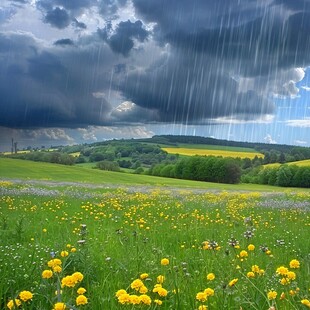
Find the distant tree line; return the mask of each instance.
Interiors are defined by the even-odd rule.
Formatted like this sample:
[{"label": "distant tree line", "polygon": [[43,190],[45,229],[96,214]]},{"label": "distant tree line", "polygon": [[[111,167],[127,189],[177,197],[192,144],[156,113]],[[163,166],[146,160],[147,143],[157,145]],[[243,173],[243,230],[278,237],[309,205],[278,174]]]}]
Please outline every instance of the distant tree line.
[{"label": "distant tree line", "polygon": [[11,155],[8,157],[14,158],[28,160],[41,162],[45,162],[61,164],[66,165],[73,165],[75,162],[75,158],[72,156],[68,154],[60,152],[54,151],[49,152],[47,151],[33,151],[29,153],[19,153]]},{"label": "distant tree line", "polygon": [[240,160],[226,157],[226,158],[210,156],[194,156],[190,157],[184,158],[173,164],[161,164],[155,165],[149,169],[148,174],[155,176],[159,176],[182,179],[202,181],[222,183],[239,183],[241,174]]},{"label": "distant tree line", "polygon": [[117,162],[121,168],[136,169],[143,166],[145,167],[149,167],[156,164],[164,162],[172,162],[177,161],[178,155],[172,155],[162,150],[159,146],[155,145],[151,145],[140,143],[136,143],[121,141],[110,141],[110,143],[105,142],[101,144],[96,144],[91,147],[86,147],[82,149],[80,155],[76,161],[77,163],[90,162],[113,161]]},{"label": "distant tree line", "polygon": [[310,167],[291,165],[281,165],[277,167],[258,167],[253,169],[247,173],[242,176],[241,180],[245,183],[264,184],[280,186],[285,187],[297,187],[310,188]]}]

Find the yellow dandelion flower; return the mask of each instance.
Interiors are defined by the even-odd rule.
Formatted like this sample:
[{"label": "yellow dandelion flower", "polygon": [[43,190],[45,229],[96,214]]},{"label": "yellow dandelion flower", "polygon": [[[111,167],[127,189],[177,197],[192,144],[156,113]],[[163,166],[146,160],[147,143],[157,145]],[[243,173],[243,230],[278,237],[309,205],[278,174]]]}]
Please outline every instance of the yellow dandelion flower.
[{"label": "yellow dandelion flower", "polygon": [[140,304],[141,300],[140,300],[139,296],[135,295],[130,295],[130,303],[136,305],[136,304]]},{"label": "yellow dandelion flower", "polygon": [[140,300],[141,303],[146,305],[150,305],[152,301],[150,297],[148,295],[144,294],[143,294],[139,296]]},{"label": "yellow dandelion flower", "polygon": [[50,270],[44,270],[42,273],[42,278],[47,279],[51,278],[53,276],[53,272]]},{"label": "yellow dandelion flower", "polygon": [[162,305],[163,302],[161,300],[157,299],[156,300],[155,298],[154,303],[158,305]]},{"label": "yellow dandelion flower", "polygon": [[236,279],[231,280],[228,285],[230,286],[228,287],[232,287],[238,282],[238,278],[234,278]]},{"label": "yellow dandelion flower", "polygon": [[208,296],[206,297],[213,296],[214,296],[215,293],[213,289],[211,288],[206,288],[204,291],[204,293]]},{"label": "yellow dandelion flower", "polygon": [[127,293],[122,293],[124,294],[120,294],[118,297],[118,302],[122,304],[125,304],[130,303],[130,295]]},{"label": "yellow dandelion flower", "polygon": [[251,270],[253,271],[251,272],[258,273],[259,273],[260,269],[258,265],[252,265]]},{"label": "yellow dandelion flower", "polygon": [[84,305],[88,303],[88,301],[87,297],[81,294],[82,295],[77,296],[76,300],[76,304],[77,306],[82,305]]},{"label": "yellow dandelion flower", "polygon": [[267,296],[269,300],[273,300],[276,299],[277,295],[277,292],[272,290],[268,292],[267,295]]},{"label": "yellow dandelion flower", "polygon": [[60,273],[62,271],[62,267],[58,265],[53,267],[52,266],[53,271],[57,273]]},{"label": "yellow dandelion flower", "polygon": [[69,275],[69,276],[64,277],[61,281],[61,286],[64,287],[74,287],[76,284],[77,283],[74,277]]},{"label": "yellow dandelion flower", "polygon": [[254,251],[255,250],[255,246],[253,244],[249,244],[247,248],[248,248],[248,251]]},{"label": "yellow dandelion flower", "polygon": [[208,274],[207,275],[207,280],[211,281],[215,279],[215,274],[214,273],[210,273]]},{"label": "yellow dandelion flower", "polygon": [[300,267],[300,262],[298,260],[294,259],[292,260],[291,260],[289,264],[290,268],[295,269],[301,268]]},{"label": "yellow dandelion flower", "polygon": [[131,284],[131,288],[137,290],[137,291],[143,286],[144,286],[143,282],[139,279],[135,279]]},{"label": "yellow dandelion flower", "polygon": [[248,257],[248,252],[244,250],[242,250],[239,254],[239,255],[241,258],[245,258]]},{"label": "yellow dandelion flower", "polygon": [[124,294],[127,294],[126,290],[122,289],[121,289],[117,291],[115,295],[117,297],[118,297]]},{"label": "yellow dandelion flower", "polygon": [[84,277],[82,273],[80,272],[76,272],[72,274],[72,276],[75,280],[76,282],[80,282],[82,281]]},{"label": "yellow dandelion flower", "polygon": [[252,271],[251,271],[247,273],[247,277],[250,278],[254,278],[255,277],[255,273]]},{"label": "yellow dandelion flower", "polygon": [[70,248],[72,249],[70,250],[72,254],[73,253],[77,251],[75,247],[72,247],[74,248]]},{"label": "yellow dandelion flower", "polygon": [[264,269],[260,269],[259,271],[259,275],[264,275],[265,274],[265,270]]},{"label": "yellow dandelion flower", "polygon": [[26,302],[32,299],[33,298],[33,294],[29,291],[25,291],[27,290],[20,292],[19,297],[22,301]]},{"label": "yellow dandelion flower", "polygon": [[286,276],[289,270],[287,270],[289,269],[283,266],[281,266],[276,269],[276,273],[279,275]]},{"label": "yellow dandelion flower", "polygon": [[201,302],[205,302],[207,299],[207,294],[204,292],[198,292],[196,295],[196,299]]},{"label": "yellow dandelion flower", "polygon": [[200,305],[198,308],[198,310],[206,310],[209,308],[205,305]]},{"label": "yellow dandelion flower", "polygon": [[309,308],[310,308],[310,301],[308,299],[304,299],[300,301],[302,302],[301,303]]},{"label": "yellow dandelion flower", "polygon": [[166,278],[162,275],[159,275],[157,278],[157,282],[159,283],[163,283],[165,279]]},{"label": "yellow dandelion flower", "polygon": [[169,265],[169,259],[165,258],[161,259],[161,265],[162,265],[164,266]]},{"label": "yellow dandelion flower", "polygon": [[86,289],[82,287],[81,287],[77,290],[77,294],[82,295],[86,293]]},{"label": "yellow dandelion flower", "polygon": [[65,303],[59,302],[55,304],[54,305],[54,306],[53,310],[65,310],[66,308],[66,307]]},{"label": "yellow dandelion flower", "polygon": [[280,280],[280,284],[284,285],[288,285],[290,282],[291,281],[287,278],[283,278]]},{"label": "yellow dandelion flower", "polygon": [[161,287],[159,288],[158,288],[157,292],[159,296],[163,297],[167,296],[168,292],[167,290]]},{"label": "yellow dandelion flower", "polygon": [[289,271],[286,276],[289,278],[287,279],[294,280],[296,279],[296,273],[292,271]]},{"label": "yellow dandelion flower", "polygon": [[49,265],[47,266],[51,268],[56,266],[58,265],[61,265],[62,263],[60,259],[54,258],[56,259],[53,259],[49,261],[48,262],[47,264]]},{"label": "yellow dandelion flower", "polygon": [[143,285],[143,286],[140,287],[139,292],[139,293],[144,294],[148,292],[148,291],[147,287]]},{"label": "yellow dandelion flower", "polygon": [[149,274],[147,273],[143,273],[140,275],[140,279],[144,280],[145,279],[149,277]]},{"label": "yellow dandelion flower", "polygon": [[15,309],[17,308],[15,306],[19,307],[21,305],[21,301],[19,299],[15,299],[13,300],[9,300],[9,303],[8,301],[7,306],[10,310]]},{"label": "yellow dandelion flower", "polygon": [[61,257],[67,257],[69,255],[68,251],[61,251],[61,254],[60,252]]}]

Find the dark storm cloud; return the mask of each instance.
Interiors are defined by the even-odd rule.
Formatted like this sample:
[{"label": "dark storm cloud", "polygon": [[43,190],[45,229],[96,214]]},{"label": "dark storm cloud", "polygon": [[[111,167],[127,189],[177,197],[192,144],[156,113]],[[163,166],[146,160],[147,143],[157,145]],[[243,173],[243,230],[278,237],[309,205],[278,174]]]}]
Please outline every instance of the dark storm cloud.
[{"label": "dark storm cloud", "polygon": [[308,0],[275,0],[274,4],[282,5],[287,8],[297,11],[309,11],[310,9],[310,1]]},{"label": "dark storm cloud", "polygon": [[148,70],[129,73],[126,79],[121,86],[125,97],[139,105],[140,107],[157,110],[161,121],[168,122],[186,122],[188,123],[203,122],[211,118],[221,117],[229,115],[239,115],[242,119],[249,118],[254,118],[262,114],[270,114],[274,112],[274,104],[268,100],[260,97],[254,91],[249,91],[245,93],[238,93],[238,85],[235,80],[221,72],[214,70],[219,64],[217,63],[211,64],[202,57],[198,58],[186,58],[182,55],[178,56],[174,55],[164,60]]},{"label": "dark storm cloud", "polygon": [[[198,0],[190,1],[171,1],[167,2],[163,0],[155,2],[146,0],[133,0],[140,14],[149,20],[157,23],[158,39],[163,42],[168,42],[178,48],[184,49],[186,54],[203,53],[211,57],[216,57],[239,67],[242,74],[258,75],[263,74],[280,67],[304,66],[309,64],[310,58],[309,50],[310,46],[310,12],[304,11],[306,1],[282,1],[278,0],[274,4],[263,0],[253,7],[253,1],[218,1],[214,2]],[[292,4],[298,12],[288,17],[277,13],[275,5],[281,2],[286,6]],[[204,13],[211,18],[207,19],[203,15]]]},{"label": "dark storm cloud", "polygon": [[112,50],[117,53],[121,54],[126,57],[134,46],[134,38],[140,42],[144,42],[147,38],[149,34],[148,31],[143,28],[143,23],[139,20],[133,23],[129,20],[125,22],[120,22],[117,26],[115,32],[112,31],[112,27],[110,23],[103,29],[98,29],[98,33],[101,38],[108,43]]},{"label": "dark storm cloud", "polygon": [[73,20],[73,25],[78,28],[82,29],[86,29],[87,27],[87,25],[85,23],[81,22],[79,22],[75,17]]},{"label": "dark storm cloud", "polygon": [[[126,78],[121,81],[120,88],[125,98],[134,102],[140,107],[158,110],[161,121],[174,122],[201,123],[217,117],[235,116],[245,120],[258,118],[263,115],[275,113],[275,105],[269,99],[271,95],[264,92],[262,88],[255,88],[256,81],[266,81],[264,87],[268,90],[269,84],[275,83],[274,79],[280,80],[285,77],[283,84],[291,83],[287,71],[297,67],[304,67],[310,64],[310,13],[305,8],[305,1],[258,1],[237,1],[174,0],[170,1],[132,0],[142,20],[155,23],[153,36],[162,47],[169,43],[168,57],[161,64],[157,62],[152,67],[127,71]],[[250,89],[243,90],[239,84],[239,77],[250,77],[255,85]],[[291,10],[293,4],[295,11]]]},{"label": "dark storm cloud", "polygon": [[[15,127],[77,127],[91,125],[109,125],[113,123],[156,122],[171,122],[201,124],[217,118],[233,117],[244,120],[256,119],[263,115],[275,113],[275,105],[270,99],[274,94],[286,96],[297,95],[296,83],[302,80],[302,71],[299,78],[291,78],[295,68],[310,65],[310,16],[309,1],[267,0],[256,1],[252,0],[191,0],[132,0],[134,12],[130,12],[131,16],[137,16],[138,20],[118,20],[122,7],[129,3],[125,0],[109,0],[105,1],[89,0],[39,0],[36,5],[43,15],[43,21],[57,29],[68,28],[62,36],[56,29],[51,29],[54,44],[37,40],[30,35],[23,33],[0,33],[0,126]],[[95,17],[88,25],[90,11]],[[106,26],[95,31],[93,27],[101,27],[105,20]],[[129,4],[126,11],[132,8]]]},{"label": "dark storm cloud", "polygon": [[49,11],[47,11],[47,12],[44,19],[45,22],[50,24],[50,25],[59,29],[62,29],[67,27],[70,23],[70,17],[67,11],[58,7],[56,7],[56,8]]},{"label": "dark storm cloud", "polygon": [[61,39],[54,42],[54,45],[63,46],[74,45],[74,43],[71,39],[65,38],[67,39]]},{"label": "dark storm cloud", "polygon": [[[20,128],[35,127],[81,127],[91,124],[96,125],[109,124],[108,115],[112,109],[110,105],[104,97],[97,98],[93,93],[98,87],[94,81],[96,70],[102,71],[100,67],[96,68],[89,61],[89,53],[97,54],[96,58],[106,66],[105,59],[110,58],[107,53],[94,46],[86,47],[81,51],[77,51],[76,48],[56,49],[44,50],[34,38],[25,34],[0,34],[0,41],[0,85],[0,126]],[[101,72],[97,72],[99,82]],[[103,81],[100,85],[105,85]],[[88,71],[87,64],[90,66]]]}]

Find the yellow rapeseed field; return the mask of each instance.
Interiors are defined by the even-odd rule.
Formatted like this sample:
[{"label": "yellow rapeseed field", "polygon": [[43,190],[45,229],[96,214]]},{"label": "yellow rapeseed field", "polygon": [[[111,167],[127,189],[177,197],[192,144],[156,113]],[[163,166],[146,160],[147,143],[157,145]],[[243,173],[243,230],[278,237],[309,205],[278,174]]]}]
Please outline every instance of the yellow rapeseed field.
[{"label": "yellow rapeseed field", "polygon": [[[301,166],[303,167],[310,166],[310,159],[306,160],[305,160],[290,162],[285,164],[292,165]],[[279,167],[282,164],[277,163],[274,163],[270,164],[264,165],[264,167],[273,168]]]},{"label": "yellow rapeseed field", "polygon": [[216,150],[201,149],[177,148],[161,148],[165,151],[172,154],[177,154],[189,156],[193,156],[197,155],[202,156],[217,156],[238,158],[248,158],[253,159],[255,156],[260,157],[264,157],[264,155],[260,153],[254,152],[244,152],[236,151]]}]

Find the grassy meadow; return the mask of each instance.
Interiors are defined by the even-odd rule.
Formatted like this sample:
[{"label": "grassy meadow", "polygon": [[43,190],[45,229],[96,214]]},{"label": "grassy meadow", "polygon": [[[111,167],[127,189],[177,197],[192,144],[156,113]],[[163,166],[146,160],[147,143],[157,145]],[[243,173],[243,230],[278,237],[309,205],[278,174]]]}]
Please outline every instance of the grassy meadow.
[{"label": "grassy meadow", "polygon": [[[247,310],[278,309],[289,310],[310,308],[309,278],[310,274],[309,238],[310,226],[310,190],[291,191],[270,187],[274,192],[246,190],[240,184],[225,191],[218,183],[211,187],[199,187],[203,182],[181,183],[175,180],[174,186],[160,186],[137,179],[122,179],[122,173],[110,173],[82,168],[31,162],[32,168],[27,161],[0,159],[1,178],[0,185],[0,273],[1,309],[51,309],[55,310],[72,309],[147,309],[194,310],[217,309]],[[95,174],[90,178],[85,180],[87,174]],[[68,180],[77,182],[68,184]],[[83,180],[88,183],[76,183]]]}]

